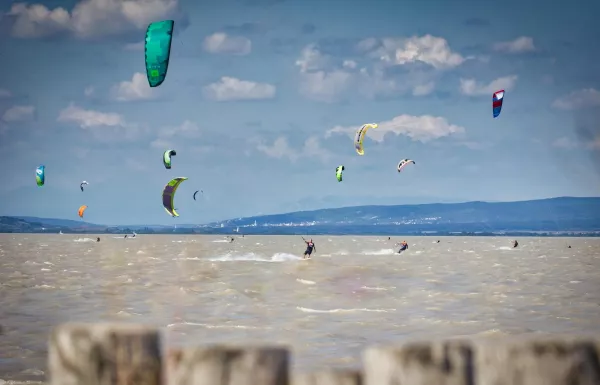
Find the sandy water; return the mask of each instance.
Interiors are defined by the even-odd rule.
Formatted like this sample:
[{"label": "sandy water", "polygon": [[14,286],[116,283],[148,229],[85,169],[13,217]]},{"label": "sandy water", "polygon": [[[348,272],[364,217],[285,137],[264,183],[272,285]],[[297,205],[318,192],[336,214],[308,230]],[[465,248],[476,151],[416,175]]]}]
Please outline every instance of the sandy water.
[{"label": "sandy water", "polygon": [[140,235],[134,239],[102,234],[100,243],[95,242],[96,236],[15,234],[0,234],[0,380],[45,381],[46,342],[52,326],[67,321],[115,321],[148,323],[165,329],[168,344],[176,346],[222,342],[281,343],[293,347],[295,370],[311,370],[327,366],[360,366],[360,353],[367,345],[437,337],[530,333],[600,333],[600,238],[520,238],[520,247],[512,250],[510,239],[502,237],[439,237],[406,237],[411,248],[400,255],[394,253],[399,238],[314,236],[317,252],[310,261],[302,261],[303,243],[299,236],[247,236],[230,243],[220,236]]}]

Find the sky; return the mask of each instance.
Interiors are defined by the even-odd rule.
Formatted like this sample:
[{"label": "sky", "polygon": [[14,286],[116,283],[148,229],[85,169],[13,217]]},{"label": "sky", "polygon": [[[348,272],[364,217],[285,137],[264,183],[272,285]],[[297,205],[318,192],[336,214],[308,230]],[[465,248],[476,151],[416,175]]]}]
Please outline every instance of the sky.
[{"label": "sky", "polygon": [[[600,26],[593,16],[600,14],[600,2],[594,0],[485,2],[472,0],[361,0],[40,0],[36,2],[0,2],[0,158],[0,214],[75,219],[80,205],[87,205],[85,221],[102,224],[153,224],[198,223],[255,215],[366,204],[405,204],[472,201],[511,201],[563,196],[599,196],[600,187],[600,60]],[[166,19],[176,20],[167,80],[159,87],[150,88],[145,74],[144,37],[148,23]],[[162,209],[161,192],[166,183],[173,177],[187,177],[174,198],[180,217],[174,219]],[[354,152],[353,135],[364,123],[379,123],[366,134],[363,157]],[[506,89],[502,115],[492,118],[492,92]],[[36,166],[46,166],[46,184],[38,188],[34,178]],[[171,170],[163,168],[162,153],[170,148],[176,150]],[[398,174],[397,163],[405,157],[417,162]],[[335,167],[345,165],[343,182],[335,180]],[[78,187],[82,180],[89,182],[83,193]]]}]

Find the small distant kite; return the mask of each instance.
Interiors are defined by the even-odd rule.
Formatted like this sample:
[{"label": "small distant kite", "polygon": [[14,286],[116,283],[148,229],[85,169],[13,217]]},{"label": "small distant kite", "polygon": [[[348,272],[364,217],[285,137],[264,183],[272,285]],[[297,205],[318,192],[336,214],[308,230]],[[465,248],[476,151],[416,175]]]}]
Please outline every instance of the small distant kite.
[{"label": "small distant kite", "polygon": [[336,178],[338,182],[341,182],[343,178],[343,172],[345,169],[346,168],[342,165],[336,167]]},{"label": "small distant kite", "polygon": [[409,164],[416,164],[415,161],[408,159],[404,159],[399,162],[397,167],[397,171],[400,172]]},{"label": "small distant kite", "polygon": [[80,188],[83,193],[84,189],[83,186],[86,185],[90,184],[86,181],[82,181],[80,185]]},{"label": "small distant kite", "polygon": [[203,191],[202,190],[198,190],[196,191],[195,191],[193,195],[193,199],[196,200],[196,196],[198,192],[201,192],[203,195]]},{"label": "small distant kite", "polygon": [[163,153],[163,163],[166,169],[171,169],[171,165],[172,165],[171,161],[171,157],[174,156],[176,156],[176,151],[174,150],[168,150]]},{"label": "small distant kite", "polygon": [[145,58],[147,77],[150,87],[158,87],[163,83],[166,77],[168,69],[174,24],[174,20],[166,20],[157,22],[150,24],[147,29],[145,39]]},{"label": "small distant kite", "polygon": [[504,90],[500,90],[493,93],[493,117],[496,118],[500,115],[502,109],[505,91]]},{"label": "small distant kite", "polygon": [[88,206],[84,205],[80,206],[80,207],[78,211],[78,214],[80,218],[83,218],[85,210],[86,210]]},{"label": "small distant kite", "polygon": [[356,152],[360,155],[364,155],[363,141],[367,131],[372,128],[377,128],[379,124],[373,123],[369,124],[364,124],[356,133],[355,139],[354,141]]},{"label": "small distant kite", "polygon": [[43,186],[45,182],[45,167],[44,165],[40,165],[36,170],[36,180],[37,186]]}]

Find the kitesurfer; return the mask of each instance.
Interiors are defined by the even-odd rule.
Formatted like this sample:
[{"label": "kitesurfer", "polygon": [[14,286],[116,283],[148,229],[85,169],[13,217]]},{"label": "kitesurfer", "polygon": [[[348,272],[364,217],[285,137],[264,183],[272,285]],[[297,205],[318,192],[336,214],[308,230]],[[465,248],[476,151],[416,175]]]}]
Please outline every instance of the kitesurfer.
[{"label": "kitesurfer", "polygon": [[399,248],[398,253],[402,253],[401,252],[406,250],[408,249],[408,245],[406,241],[402,241],[400,244],[400,250]]},{"label": "kitesurfer", "polygon": [[315,253],[316,251],[316,247],[312,239],[311,239],[308,241],[304,240],[305,244],[306,242],[307,247],[304,253],[303,258],[304,259],[310,258],[311,255],[314,249]]},{"label": "kitesurfer", "polygon": [[97,237],[97,242],[100,242],[100,237]]},{"label": "kitesurfer", "polygon": [[129,236],[125,235],[124,238],[127,238]]},{"label": "kitesurfer", "polygon": [[230,237],[230,243],[232,243],[234,241],[234,237]]},{"label": "kitesurfer", "polygon": [[514,240],[513,243],[513,248],[517,248],[519,244],[517,240]]}]

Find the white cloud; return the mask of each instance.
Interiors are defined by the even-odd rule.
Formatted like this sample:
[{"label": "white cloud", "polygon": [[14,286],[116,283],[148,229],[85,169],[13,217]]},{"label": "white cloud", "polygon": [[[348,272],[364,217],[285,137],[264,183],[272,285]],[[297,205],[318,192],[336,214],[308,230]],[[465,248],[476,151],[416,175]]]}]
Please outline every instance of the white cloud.
[{"label": "white cloud", "polygon": [[142,41],[137,43],[133,43],[125,44],[123,47],[123,49],[127,51],[144,51],[145,47],[145,41]]},{"label": "white cloud", "polygon": [[84,89],[84,94],[86,97],[90,97],[94,95],[95,93],[95,88],[93,86],[89,86]]},{"label": "white cloud", "polygon": [[197,124],[189,120],[185,120],[181,125],[160,128],[158,138],[151,143],[151,147],[165,149],[174,147],[173,139],[180,138],[186,140],[199,138],[201,135],[201,129]]},{"label": "white cloud", "polygon": [[390,65],[405,65],[418,62],[422,62],[432,66],[437,69],[447,69],[456,67],[462,64],[466,59],[459,54],[451,50],[448,43],[444,38],[429,35],[420,36],[415,36],[407,38],[385,38],[378,42],[372,39],[363,40],[358,46],[362,50],[377,48],[372,51],[371,55]]},{"label": "white cloud", "polygon": [[41,4],[14,3],[6,15],[14,21],[11,33],[14,37],[25,38],[37,38],[51,36],[59,34],[71,34],[80,39],[94,38],[125,33],[133,30],[144,31],[148,24],[154,21],[172,18],[178,10],[178,0],[82,0],[74,6],[71,12],[61,7],[50,9]]},{"label": "white cloud", "polygon": [[[406,115],[401,115],[395,117],[391,120],[378,123],[378,127],[374,129],[370,129],[367,135],[369,139],[379,142],[383,141],[385,134],[390,133],[397,135],[403,135],[408,137],[415,141],[420,141],[424,143],[439,138],[455,134],[462,134],[466,131],[464,127],[451,124],[444,118],[427,115],[418,116]],[[326,132],[326,137],[330,137],[332,134],[339,133],[345,134],[353,139],[355,134],[359,127],[350,127],[336,126]]]},{"label": "white cloud", "polygon": [[416,96],[424,96],[429,94],[433,92],[435,88],[435,83],[433,82],[429,82],[424,84],[415,86],[413,89],[413,95]]},{"label": "white cloud", "polygon": [[81,128],[86,129],[100,127],[126,127],[127,125],[122,115],[114,113],[107,113],[91,110],[86,110],[72,104],[60,112],[57,120],[60,122],[69,122],[77,124]]},{"label": "white cloud", "polygon": [[122,115],[115,113],[108,113],[92,110],[86,110],[71,103],[68,107],[60,111],[57,122],[72,123],[83,129],[92,133],[97,140],[106,141],[132,140],[137,139],[143,130],[136,124],[127,122]]},{"label": "white cloud", "polygon": [[500,52],[513,53],[520,53],[531,52],[536,50],[532,37],[521,36],[512,41],[502,42],[497,43],[493,45],[494,50]]},{"label": "white cloud", "polygon": [[566,137],[563,137],[556,139],[552,144],[554,147],[566,149],[572,149],[578,147],[578,143]]},{"label": "white cloud", "polygon": [[518,77],[515,75],[511,75],[496,79],[487,84],[483,84],[479,83],[474,79],[460,79],[460,90],[462,94],[471,96],[480,95],[492,94],[494,92],[502,89],[507,90],[511,90],[515,87]]},{"label": "white cloud", "polygon": [[131,101],[148,100],[153,99],[157,96],[157,92],[149,86],[146,75],[142,73],[135,73],[133,76],[131,81],[124,81],[111,87],[111,95],[114,100],[121,101]]},{"label": "white cloud", "polygon": [[337,101],[339,96],[343,94],[349,87],[353,78],[352,74],[341,70],[335,70],[330,72],[322,71],[301,74],[302,80],[300,86],[300,93],[310,99],[317,101],[329,103]]},{"label": "white cloud", "polygon": [[3,117],[2,115],[2,120],[6,122],[13,122],[30,120],[34,117],[35,107],[31,106],[13,106],[4,112]]},{"label": "white cloud", "polygon": [[242,36],[230,36],[224,33],[216,33],[205,38],[204,41],[203,46],[205,50],[211,53],[229,54],[238,55],[246,55],[250,53],[252,48],[252,44],[250,40]]},{"label": "white cloud", "polygon": [[357,67],[357,63],[355,61],[351,60],[344,60],[343,63],[343,67],[346,68],[351,69],[355,69]]},{"label": "white cloud", "polygon": [[319,158],[324,161],[331,159],[331,153],[325,149],[321,147],[320,143],[317,137],[311,136],[303,144],[302,148],[296,149],[290,147],[286,138],[284,137],[280,137],[275,140],[272,145],[258,144],[257,149],[270,157],[280,159],[287,158],[293,162],[297,161],[301,157]]},{"label": "white cloud", "polygon": [[12,97],[12,93],[9,91],[5,89],[0,89],[0,99],[4,98],[8,98]]},{"label": "white cloud", "polygon": [[222,77],[220,81],[204,87],[203,91],[206,98],[217,101],[253,100],[268,99],[274,98],[276,93],[276,89],[273,85],[265,83],[260,83],[242,80],[231,77]]},{"label": "white cloud", "polygon": [[571,110],[587,108],[592,107],[596,107],[600,106],[600,91],[593,88],[589,88],[576,91],[555,100],[552,105],[553,107],[564,110]]}]

